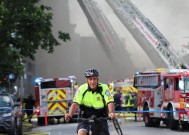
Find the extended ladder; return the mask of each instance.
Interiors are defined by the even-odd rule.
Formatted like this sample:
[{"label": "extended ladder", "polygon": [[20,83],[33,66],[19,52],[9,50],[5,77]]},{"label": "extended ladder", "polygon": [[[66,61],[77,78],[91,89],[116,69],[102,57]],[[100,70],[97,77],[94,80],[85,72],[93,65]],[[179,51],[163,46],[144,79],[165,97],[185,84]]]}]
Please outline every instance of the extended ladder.
[{"label": "extended ladder", "polygon": [[[104,14],[101,10],[98,4],[93,0],[78,0],[78,2],[80,5],[85,14],[88,19],[90,25],[93,31],[99,42],[105,50],[105,52],[112,55],[112,53],[115,52],[116,46],[122,44],[117,34],[112,27],[110,23]],[[115,54],[115,53],[113,54],[114,56]]]},{"label": "extended ladder", "polygon": [[161,58],[166,64],[170,69],[173,68],[180,68],[180,64],[184,64],[188,69],[188,64],[187,66],[183,59],[179,58],[176,53],[167,40],[159,31],[151,22],[150,20],[145,17],[133,3],[129,0],[106,0],[108,4],[116,10],[116,12],[115,12],[119,18],[122,18],[122,20],[120,19],[123,23],[125,26],[127,22],[128,23],[133,26],[131,27],[137,28],[152,45]]}]

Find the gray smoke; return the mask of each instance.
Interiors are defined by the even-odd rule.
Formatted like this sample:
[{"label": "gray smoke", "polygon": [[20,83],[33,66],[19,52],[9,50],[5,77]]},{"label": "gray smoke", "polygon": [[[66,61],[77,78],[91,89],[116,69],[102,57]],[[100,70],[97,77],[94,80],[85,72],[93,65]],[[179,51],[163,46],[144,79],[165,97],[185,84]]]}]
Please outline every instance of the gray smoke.
[{"label": "gray smoke", "polygon": [[[62,43],[62,45],[56,48],[54,54],[48,54],[45,52],[40,50],[36,55],[36,70],[36,76],[41,76],[45,78],[56,77],[65,77],[71,75],[75,75],[79,85],[85,81],[84,75],[84,71],[88,68],[94,67],[98,69],[100,73],[100,77],[101,81],[105,83],[111,80],[121,79],[128,78],[132,78],[133,74],[137,71],[142,71],[148,68],[154,68],[154,66],[147,56],[141,48],[132,37],[124,26],[119,22],[117,18],[113,17],[112,12],[107,5],[103,5],[104,1],[98,0],[98,4],[102,2],[101,7],[106,6],[102,12],[106,12],[107,17],[111,19],[111,23],[114,23],[114,27],[120,37],[125,44],[125,50],[129,56],[122,54],[121,57],[116,56],[116,62],[109,59],[96,38],[93,32],[88,23],[87,19],[76,0],[42,0],[41,2],[52,7],[54,15],[53,18],[53,31],[56,36],[57,31],[61,30],[65,32],[69,32],[72,40],[67,43]],[[179,0],[132,0],[142,11],[157,27],[171,43],[174,43],[177,47],[181,43],[181,39],[183,39],[183,36],[187,36],[187,30],[189,22],[184,20],[187,18],[187,13],[189,2],[188,0],[182,0],[182,4]],[[127,57],[133,60],[131,64],[128,60]],[[174,10],[178,8],[175,12]]]},{"label": "gray smoke", "polygon": [[132,0],[138,8],[142,11],[144,15],[152,21],[152,22],[159,30],[168,40],[173,46],[176,50],[181,50],[182,46],[180,45],[187,43],[185,38],[183,37],[188,37],[189,35],[189,15],[188,17],[189,9],[189,1],[187,0]]}]

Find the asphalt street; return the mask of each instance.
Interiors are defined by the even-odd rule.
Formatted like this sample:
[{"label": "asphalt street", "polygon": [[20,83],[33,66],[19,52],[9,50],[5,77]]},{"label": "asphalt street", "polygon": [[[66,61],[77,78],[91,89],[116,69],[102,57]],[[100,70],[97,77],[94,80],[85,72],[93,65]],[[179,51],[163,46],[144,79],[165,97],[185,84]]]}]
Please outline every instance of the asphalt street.
[{"label": "asphalt street", "polygon": [[[61,135],[72,135],[76,133],[76,131],[77,123],[63,123],[62,119],[61,121],[60,119],[60,123],[59,125],[55,119],[55,124],[50,124],[42,126],[38,126],[37,123],[37,119],[35,118],[36,119],[32,119],[32,124],[30,124],[26,122],[24,122],[23,127],[23,134],[26,135],[48,135],[52,134]],[[121,117],[123,118],[118,118],[119,123],[124,134],[125,135],[126,135],[125,124],[129,123],[134,121],[134,117],[126,117],[128,118]],[[117,135],[117,133],[112,122],[110,120],[109,125],[110,134],[113,135]],[[142,123],[140,122],[134,122],[137,123]]]}]

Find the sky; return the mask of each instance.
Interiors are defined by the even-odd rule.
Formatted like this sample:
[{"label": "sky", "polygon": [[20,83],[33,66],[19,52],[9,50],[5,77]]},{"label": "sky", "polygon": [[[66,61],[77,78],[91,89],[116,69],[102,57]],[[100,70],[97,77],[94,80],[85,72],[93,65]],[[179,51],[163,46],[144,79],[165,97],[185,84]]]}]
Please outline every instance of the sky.
[{"label": "sky", "polygon": [[[115,61],[112,61],[106,53],[102,48],[89,24],[87,19],[80,6],[76,0],[42,0],[43,3],[47,5],[52,7],[54,16],[52,21],[53,27],[53,32],[56,37],[57,35],[57,31],[60,30],[70,33],[71,41],[66,43],[60,42],[63,44],[60,46],[55,48],[55,52],[52,54],[48,54],[45,52],[40,50],[36,55],[36,66],[35,68],[36,76],[41,76],[45,78],[58,77],[65,77],[70,75],[74,75],[77,77],[79,85],[85,81],[84,75],[84,71],[89,68],[97,68],[100,73],[101,81],[105,83],[111,80],[115,80],[127,78],[131,78],[135,72],[140,71],[151,68],[155,68],[153,63],[144,51],[138,44],[129,32],[120,21],[116,16],[105,0],[96,0],[97,3],[102,11],[110,22],[113,28],[117,34],[119,38],[124,44],[122,51],[123,54],[119,56],[119,51],[115,56]],[[188,28],[189,20],[187,17],[189,2],[188,0],[182,0],[182,2],[179,0],[132,0],[145,16],[150,19],[153,24],[157,27],[168,40],[177,52],[182,49],[181,45],[186,44],[188,39],[183,37],[189,37]]]}]

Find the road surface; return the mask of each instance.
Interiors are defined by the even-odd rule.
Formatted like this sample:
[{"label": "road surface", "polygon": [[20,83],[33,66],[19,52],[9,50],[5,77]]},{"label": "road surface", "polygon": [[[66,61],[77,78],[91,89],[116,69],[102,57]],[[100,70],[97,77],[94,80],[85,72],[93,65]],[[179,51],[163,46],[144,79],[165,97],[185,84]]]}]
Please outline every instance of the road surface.
[{"label": "road surface", "polygon": [[[127,118],[126,122],[125,119],[122,118],[120,122],[121,127],[124,135],[161,135],[159,134],[166,135],[179,135],[177,134],[184,135],[188,135],[189,129],[174,131],[167,128],[163,125],[160,125],[162,126],[158,128],[150,127],[145,127],[143,122],[135,122],[131,119],[133,118]],[[59,124],[44,126],[37,126],[34,128],[29,132],[28,133],[33,134],[35,133],[39,135],[72,135],[76,134],[76,129],[77,123],[70,123],[66,124]],[[111,122],[109,123],[110,135],[117,135],[117,134]],[[27,133],[25,133],[25,135],[27,135]],[[31,133],[32,132],[34,133]]]}]

